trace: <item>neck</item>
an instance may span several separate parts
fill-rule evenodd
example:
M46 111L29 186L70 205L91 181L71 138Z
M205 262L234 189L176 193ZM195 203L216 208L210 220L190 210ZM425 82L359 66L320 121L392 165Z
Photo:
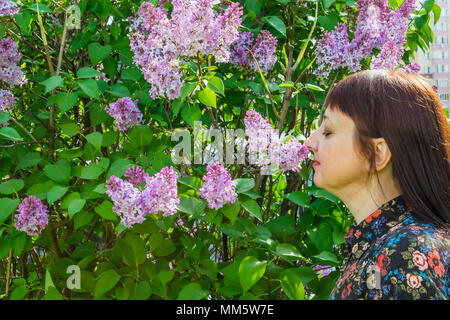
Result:
M357 224L361 222L385 203L401 195L402 193L399 187L394 182L392 175L386 175L385 172L379 172L380 183L384 192L382 192L375 177L372 178L371 182L363 186L360 185L352 187L342 191L340 195L336 194L345 204L352 214Z

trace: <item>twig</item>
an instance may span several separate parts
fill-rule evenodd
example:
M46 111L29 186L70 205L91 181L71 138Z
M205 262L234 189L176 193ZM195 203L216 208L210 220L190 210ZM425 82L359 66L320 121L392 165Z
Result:
M5 293L6 299L10 298L9 297L9 289L11 274L11 269L12 255L13 249L11 248L9 252L9 256L7 270L6 288Z
M31 142L22 142L9 145L0 145L0 148L13 148L20 145L34 144L37 143L33 141Z

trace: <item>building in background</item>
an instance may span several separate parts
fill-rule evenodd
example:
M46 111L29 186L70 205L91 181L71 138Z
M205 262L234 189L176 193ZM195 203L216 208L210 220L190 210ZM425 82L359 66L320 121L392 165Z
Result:
M450 52L449 48L450 26L450 21L449 17L450 9L450 0L435 0L435 2L441 9L441 17L435 25L432 15L430 25L434 33L434 40L429 51L425 53L420 49L415 53L416 61L421 67L420 74L430 79L430 83L437 87L439 97L445 110L449 111L450 107ZM416 8L421 8L421 3L425 0L419 0L416 4Z

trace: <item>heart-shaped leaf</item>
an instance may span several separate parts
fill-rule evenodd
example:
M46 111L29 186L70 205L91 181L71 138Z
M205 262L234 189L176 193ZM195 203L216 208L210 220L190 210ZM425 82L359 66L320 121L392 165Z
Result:
M93 66L95 66L101 61L107 57L111 52L112 48L110 45L103 46L98 43L92 43L88 45L88 54Z

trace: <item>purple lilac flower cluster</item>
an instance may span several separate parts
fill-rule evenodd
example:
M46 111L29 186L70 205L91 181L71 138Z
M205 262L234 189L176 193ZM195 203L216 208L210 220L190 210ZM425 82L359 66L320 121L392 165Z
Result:
M9 90L1 89L0 90L0 112L6 112L9 110L7 109L12 109L15 105L15 103L17 99Z
M295 172L299 172L302 168L301 164L308 158L309 154L309 148L302 144L296 139L294 138L289 141L285 143L281 146L280 153L280 165L283 172L290 170Z
M222 208L224 204L229 203L234 203L237 197L237 194L235 190L235 186L227 169L223 167L220 163L216 162L216 163L207 166L207 174L203 177L204 185L198 190L200 191L199 195L203 198L207 200L209 208L213 209L217 209Z
M245 132L248 137L248 145L249 159L250 163L259 165L263 169L267 167L270 163L278 165L279 163L280 149L280 139L277 130L274 130L269 122L265 119L255 110L248 110L244 119L245 128Z
M297 172L301 170L301 164L309 157L309 148L299 142L294 138L282 145L281 144L277 131L272 128L270 123L254 110L248 110L244 119L245 128L245 132L248 137L248 147L250 163L259 165L262 168L266 168L269 163L281 166L283 172L290 170Z
M165 216L175 214L177 210L176 207L180 200L177 196L177 181L178 175L173 169L173 167L165 167L153 177L151 177L140 169L133 166L125 175L129 180L125 181L113 175L106 183L106 194L110 197L114 204L113 209L120 218L122 223L125 227L130 228L136 223L143 223L147 214L154 214L161 211ZM144 180L146 184L145 188L142 192L138 187Z
M40 199L37 199L35 195L31 195L24 199L19 205L18 211L19 213L15 215L15 226L17 230L25 232L30 236L36 236L40 234L46 227L48 223L48 207L42 203Z
M259 72L257 66L249 51L251 50L262 72L266 73L273 67L277 60L276 56L274 54L276 50L277 39L266 30L262 30L258 35L257 39L254 41L253 33L240 31L238 40L231 45L231 49L230 62L241 66L242 67L251 67L255 72Z
M149 175L142 170L142 168L138 167L137 167L133 165L132 167L128 169L124 175L133 186L137 187L144 183L149 176Z
M346 67L352 72L360 71L360 62L363 58L367 58L371 57L373 49L380 49L381 51L377 56L372 59L370 68L375 69L380 69L382 68L393 69L397 68L401 63L401 59L404 52L404 47L409 18L415 4L415 0L405 0L397 10L390 9L388 0L357 0L358 16L353 40L349 41L348 31L348 26L343 23L338 23L337 27L331 32L326 32L323 37L319 41L316 51L318 68L315 70L315 74L322 77L327 77L332 70L342 67ZM410 67L406 66L405 70L409 72L413 72L418 68L416 66Z
M25 75L17 64L21 60L22 54L18 50L18 45L10 38L2 38L0 41L0 80L5 82L12 86L17 85L22 85L26 82Z
M163 212L163 216L174 215L177 211L176 206L179 204L180 200L177 195L177 184L178 174L173 169L173 167L165 167L160 172L155 174L153 177L147 176L146 179L146 187L142 194L140 203L147 213L156 213L160 211Z
M241 24L241 17L243 10L239 3L229 3L228 9L221 9L217 13L213 8L213 0L172 0L173 7L170 19L163 5L154 6L151 2L142 2L136 17L132 17L132 27L136 32L130 36L130 46L134 54L134 63L141 68L145 78L151 85L150 95L154 98L166 96L171 99L179 97L182 84L180 66L183 57L192 57L198 54L213 55L217 62L228 62L230 57L229 47L238 37L238 28Z
M133 101L131 98L127 97L119 98L119 99L105 108L106 112L112 117L115 118L115 122L116 126L119 131L125 131L135 125L143 124L142 116L141 112L137 106L138 100Z
M13 16L19 12L20 8L16 6L18 5L17 4L10 0L0 0L0 17L3 16L7 16L11 15Z

